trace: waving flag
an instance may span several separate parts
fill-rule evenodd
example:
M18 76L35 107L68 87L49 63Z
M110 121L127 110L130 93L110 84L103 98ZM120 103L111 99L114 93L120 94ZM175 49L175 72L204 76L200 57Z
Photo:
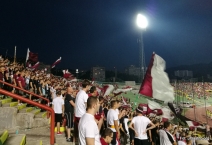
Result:
M28 47L26 58L26 63L29 62L35 63L38 62L38 53L36 53L30 52L29 48Z
M130 88L118 89L117 89L113 91L114 95L115 96L119 95L125 92L131 91L132 90L131 86Z
M66 78L71 78L73 76L68 70L67 68L67 70L63 70L63 77Z
M167 102L173 102L174 100L174 90L169 81L168 75L165 72L165 61L161 57L154 53L153 53L149 66L142 84L140 88L139 93L146 96L155 98L156 99Z
M54 68L57 64L61 62L61 57L58 59L53 63L51 68Z
M37 70L38 67L40 62L37 62L36 64L32 66L30 64L27 68L32 71Z

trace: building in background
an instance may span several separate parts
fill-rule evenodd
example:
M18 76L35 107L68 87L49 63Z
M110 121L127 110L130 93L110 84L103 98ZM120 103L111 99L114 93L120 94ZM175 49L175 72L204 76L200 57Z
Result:
M105 81L105 68L103 67L92 67L91 70L91 78L95 81Z
M193 71L185 70L178 70L174 72L175 76L181 78L192 78L193 76Z
M140 77L140 67L137 67L133 65L131 65L124 71L129 75L131 75L135 76Z

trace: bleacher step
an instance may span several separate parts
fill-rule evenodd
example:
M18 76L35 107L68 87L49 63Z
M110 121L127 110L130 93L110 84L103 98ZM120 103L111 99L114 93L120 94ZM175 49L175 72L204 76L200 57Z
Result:
M3 145L6 140L7 140L8 136L9 135L7 130L3 130L5 131L1 131L0 134L0 145Z
M4 145L25 145L26 143L26 135L24 134L13 134L15 135L10 135L6 141Z
M19 109L19 113L24 113L31 112L33 109L33 107L26 107L24 108L20 110Z
M47 112L40 112L34 116L36 117L34 118L45 118L47 116Z
M11 102L3 104L2 103L2 107L13 107L18 105L18 102Z
M14 106L19 110L20 110L24 108L26 108L27 104L26 103L24 104L20 104L22 105Z
M27 141L26 145L43 145L43 144L41 140L39 141L31 141L29 142Z
M7 99L0 100L0 101L2 105L6 103L12 102L12 98L5 98Z
M32 113L36 115L39 113L40 113L41 109L37 109L33 110L29 113Z

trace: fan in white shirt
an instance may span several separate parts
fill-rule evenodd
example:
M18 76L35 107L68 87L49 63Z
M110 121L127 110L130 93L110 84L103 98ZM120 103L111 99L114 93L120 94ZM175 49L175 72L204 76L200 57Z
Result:
M116 138L120 139L118 138L120 138L119 123L118 113L117 109L119 106L119 104L117 100L112 100L111 103L111 109L108 111L107 116L107 124L109 128L113 131L113 138L111 142L111 145L116 145L116 141L117 143Z
M79 144L82 145L101 145L99 131L103 122L103 116L99 121L97 126L97 124L95 120L94 116L98 111L100 106L99 101L97 97L89 97L87 101L87 111L81 118L79 122L78 131L79 129Z
M137 116L133 118L129 126L133 131L134 129L135 134L134 143L136 145L138 144L147 145L149 144L147 135L147 131L152 129L155 128L155 125L149 120L150 119L142 115L143 111L143 108L139 106L136 109ZM151 127L147 128L147 127L150 123Z
M75 138L78 138L78 126L80 118L86 113L86 109L88 96L86 93L89 89L90 91L90 82L88 80L84 80L82 83L82 85L83 89L79 91L76 97L75 104L75 115L74 124L74 128L75 134L74 132Z

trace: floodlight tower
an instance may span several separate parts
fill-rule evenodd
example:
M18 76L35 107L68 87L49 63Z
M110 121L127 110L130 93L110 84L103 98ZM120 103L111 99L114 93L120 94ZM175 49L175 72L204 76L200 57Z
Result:
M140 75L140 80L143 80L144 78L145 73L146 69L145 58L144 48L143 41L143 33L147 26L148 26L148 22L145 16L144 16L140 14L138 14L137 17L137 25L141 30L141 34L139 40L138 38L139 48L139 59Z

